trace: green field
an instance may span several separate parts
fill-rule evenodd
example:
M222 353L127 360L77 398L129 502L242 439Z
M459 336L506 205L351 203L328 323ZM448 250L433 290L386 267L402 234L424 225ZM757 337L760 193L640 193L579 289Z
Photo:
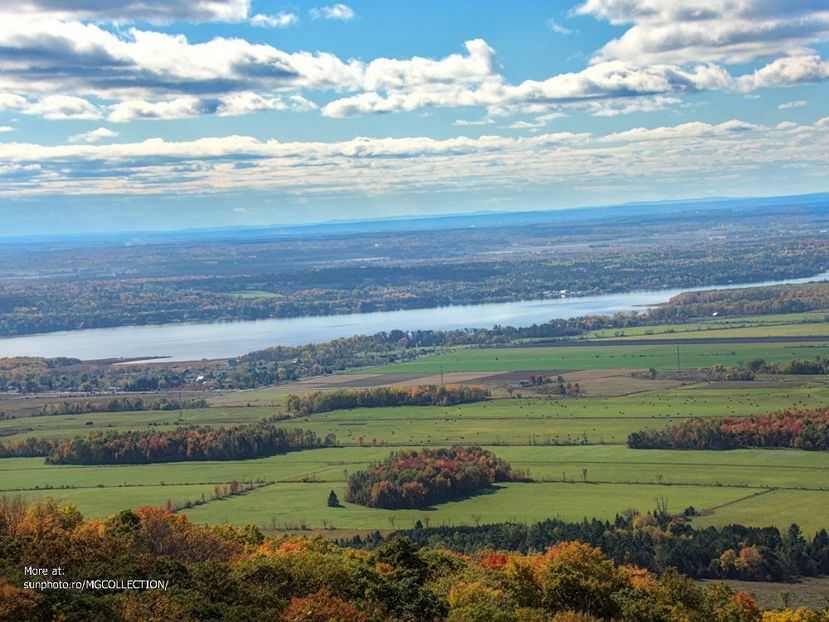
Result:
M762 337L787 337L794 338L806 336L820 336L829 338L829 322L821 323L801 323L770 325L752 325L744 327L725 327L714 329L702 327L696 330L683 330L679 329L669 332L661 332L642 330L640 326L635 329L624 329L624 334L612 339L664 339L673 337L689 339L694 338ZM610 338L605 330L605 338Z
M770 387L758 382L747 388L743 382L736 388L703 384L671 389L639 392L619 397L586 397L575 399L512 398L448 407L397 407L343 410L292 419L279 425L310 429L321 435L334 433L342 444L357 444L362 436L366 445L373 439L386 444L437 444L460 443L493 444L507 443L536 444L587 442L592 443L622 443L629 433L645 427L665 426L687 417L732 415L739 416L758 414L795 405L816 405L829 403L829 383L816 380ZM92 430L166 429L189 424L233 425L250 423L280 411L281 406L269 407L220 407L167 412L160 411L87 414L28 418L0 421L0 431L6 432L3 442L13 442L27 437L58 438L87 434Z
M463 348L406 362L360 369L359 373L440 373L441 369L445 372L505 372L519 370L645 369L677 369L676 345L574 346L487 348ZM799 358L829 357L829 343L793 343L756 343L680 345L680 364L683 369L693 369L720 364L731 366L739 365L754 359L761 358L769 362L781 362Z
M644 512L655 507L657 497L667 499L670 510L679 512L689 505L714 513L694 520L701 525L735 523L787 525L797 521L807 532L829 526L829 461L824 453L792 450L679 451L657 450L632 450L622 446L518 447L497 446L490 449L515 466L528 471L537 484L508 484L491 493L447 504L425 511L435 525L497 520L499 508L502 518L530 522L552 516L576 520L588 515L609 518L630 507ZM346 475L386 456L390 449L381 447L349 447L305 451L256 460L225 462L108 466L49 466L36 457L0 460L0 494L21 495L29 498L49 495L76 502L87 516L104 516L120 508L147 504L161 505L168 499L176 503L211 495L214 486L235 479L276 483L231 499L212 501L187 512L198 522L253 522L265 528L304 524L315 529L332 524L339 529L389 529L389 515L398 516L396 526L406 526L423 515L423 511L385 511L345 504L345 508L327 508L325 499L332 488L343 498Z
M723 337L741 335L730 331L746 329L757 329L752 332L745 333L741 336L804 335L826 335L829 328L829 310L798 313L755 316L745 316L730 318L718 318L705 321L676 324L666 324L630 327L617 329L597 329L586 333L586 338L613 339L624 337L642 337L652 335L657 338L675 337Z
M650 509L656 506L657 496L664 495L672 507L680 509L688 506L705 507L722 504L746 495L745 490L713 487L660 487L648 485L545 483L511 483L498 485L494 491L438 506L433 509L407 510L390 510L376 509L344 503L342 508L328 508L325 502L332 485L328 483L311 484L276 484L239 497L204 505L187 512L193 521L205 523L250 521L267 527L275 523L279 527L304 521L309 528L320 529L324 519L337 529L387 529L392 527L409 528L418 520L428 516L432 526L501 522L506 521L533 522L553 517L575 520L594 516L608 520L628 508ZM394 525L388 520L393 517Z

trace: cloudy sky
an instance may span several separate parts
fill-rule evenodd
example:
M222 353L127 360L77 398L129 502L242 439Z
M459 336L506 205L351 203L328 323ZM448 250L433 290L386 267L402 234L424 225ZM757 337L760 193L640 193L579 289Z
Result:
M23 0L0 7L0 212L4 217L0 235L89 231L167 229L288 223L403 215L538 209L695 197L794 194L829 190L829 4L824 0L606 0L554 1L434 0L332 3L259 0Z

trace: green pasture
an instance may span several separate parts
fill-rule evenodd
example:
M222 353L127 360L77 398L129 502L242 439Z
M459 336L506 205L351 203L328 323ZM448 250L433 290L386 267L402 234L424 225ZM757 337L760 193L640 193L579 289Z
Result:
M590 443L622 443L629 433L647 427L662 427L688 417L753 415L792 406L815 407L829 404L829 384L820 378L770 385L764 382L738 383L697 384L678 388L639 392L624 396L567 398L506 398L449 407L392 407L343 410L300 417L280 422L280 426L310 429L321 435L334 433L341 444L357 444L361 436L366 445L374 439L385 444L502 444L567 444L586 440ZM234 425L254 422L280 411L273 407L215 407L211 408L168 412L151 411L50 416L0 421L0 431L6 431L0 442L12 443L30 436L56 439L88 434L92 430L166 429L189 424Z
M628 508L637 508L643 511L654 509L658 496L666 498L670 507L679 511L690 505L697 507L715 506L745 496L745 490L713 487L558 483L515 483L499 484L491 491L462 500L445 503L429 509L409 510L382 510L344 503L342 508L330 508L325 504L329 491L333 488L343 502L344 486L325 483L309 484L273 484L242 496L210 503L187 511L189 518L198 523L240 523L251 522L266 528L282 528L303 522L310 528L321 529L325 520L338 529L369 529L410 528L419 519L428 518L431 525L456 525L510 521L533 522L553 517L574 520L590 517L609 519Z
M780 377L748 383L702 383L666 389L657 388L615 397L546 398L528 395L449 407L404 407L343 410L295 418L278 425L302 427L323 435L333 432L346 447L311 450L247 461L101 466L46 465L41 458L0 459L0 493L35 498L47 495L76 503L87 516L101 517L124 508L210 498L215 487L233 480L275 483L233 498L213 501L186 511L197 523L252 522L266 528L297 527L351 529L383 529L408 527L428 516L430 524L470 524L514 520L530 522L556 516L571 520L594 516L607 519L626 509L651 510L659 497L668 500L669 510L679 512L689 505L711 513L694 519L696 525L739 523L785 527L797 521L807 533L829 525L829 453L792 450L680 451L627 449L623 444L630 431L665 425L690 417L760 414L786 407L813 407L829 405L829 382L823 377ZM324 503L331 488L343 499L347 475L387 456L390 451L421 445L482 444L531 476L537 483L502 485L490 492L424 510L391 512L349 505L330 509ZM280 411L278 406L246 407L245 391L231 394L226 406L170 412L99 413L0 421L3 443L30 436L60 438L97 430L163 429L183 424L237 425L256 421ZM457 356L458 365L504 364L517 369L556 369L553 363L541 364L542 357L562 351L603 355L616 346L592 348L533 348L462 350L423 360L428 363ZM281 402L282 389L264 398ZM711 346L687 347L710 355ZM776 344L764 344L765 360ZM799 345L779 344L778 353ZM586 440L590 445L563 445ZM624 384L625 375L613 379Z
M267 528L305 524L314 529L324 528L323 520L339 529L388 529L391 515L399 528L427 515L434 525L515 520L531 522L554 516L575 520L592 516L608 518L630 507L643 511L652 509L658 496L668 500L669 510L679 512L690 504L699 510L713 509L713 513L693 520L700 525L736 522L784 527L794 520L810 531L829 526L829 457L826 453L789 450L680 451L672 450L632 450L623 446L517 447L487 447L519 469L527 471L538 483L500 485L495 491L425 510L392 512L345 504L345 508L327 508L324 500L333 488L343 501L346 475L386 457L392 447L354 447L311 450L249 461L106 466L51 466L36 458L0 459L0 493L34 498L47 495L77 503L87 516L104 516L123 508L198 500L203 493L209 499L215 486L233 479L275 481L272 485L229 499L213 501L186 512L197 522L252 522ZM775 488L772 493L751 497L756 493Z
M702 329L698 330L679 330L669 333L633 333L625 328L624 334L613 339L665 339L673 337L686 339L701 338L757 337L790 337L794 339L806 336L817 336L829 338L829 322L819 323L783 324L775 325L758 325L736 328Z
M713 525L741 524L752 526L761 526L774 525L783 529L796 522L806 534L811 534L820 529L829 528L829 492L799 491L801 490L774 490L768 493L748 498L716 510L712 514L693 519L693 526L698 527Z
M406 362L359 369L359 373L440 373L442 368L445 372L502 372L530 370L641 369L655 368L672 370L677 368L677 346L661 344L657 345L503 347L499 348L462 348ZM829 357L829 343L787 343L740 343L679 345L680 365L683 369L693 369L720 364L732 366L760 358L770 362L781 362L799 358Z
M787 314L774 314L768 315L712 318L708 320L685 323L674 323L613 329L607 328L588 331L585 337L601 339L615 339L621 336L638 337L652 335L662 338L673 336L689 337L696 333L706 337L729 336L727 330L758 328L757 332L746 336L763 336L777 334L789 334L768 332L767 330L791 326L797 330L790 334L805 335L825 335L827 321L829 310Z

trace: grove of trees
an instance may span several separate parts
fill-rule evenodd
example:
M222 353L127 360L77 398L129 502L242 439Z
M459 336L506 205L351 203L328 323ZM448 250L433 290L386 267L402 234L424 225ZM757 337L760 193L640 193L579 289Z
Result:
M829 408L818 409L787 409L763 415L744 417L709 417L693 418L665 428L641 430L630 434L627 442L629 447L637 449L705 449L722 450L747 447L770 448L794 448L808 450L829 450Z
M310 430L280 428L268 423L258 423L253 425L230 427L192 426L160 431L94 431L87 435L40 444L36 438L21 442L23 449L34 443L38 449L46 451L46 462L50 464L137 464L215 460L238 460L265 457L296 450L333 446L337 441L332 434L322 439ZM0 447L0 455L19 455L20 449L15 445L9 448Z
M445 406L480 401L490 397L490 391L484 387L460 385L420 385L411 387L402 387L394 386L359 389L340 389L324 392L320 391L308 393L302 395L290 394L285 402L288 412L299 414L309 414L341 409L398 406Z
M373 507L392 509L421 507L454 499L488 488L497 482L516 481L526 481L528 477L522 472L514 469L507 463L490 452L479 447L464 447L456 446L448 449L425 449L420 451L410 450L393 453L385 461L372 465L368 470L354 472L349 476L345 499L350 502Z

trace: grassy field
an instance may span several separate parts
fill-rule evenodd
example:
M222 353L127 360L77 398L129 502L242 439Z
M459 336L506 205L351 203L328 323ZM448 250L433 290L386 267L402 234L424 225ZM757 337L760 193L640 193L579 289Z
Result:
M324 520L336 528L372 529L411 528L417 520L428 516L431 526L500 522L506 520L533 522L553 517L575 520L593 516L608 519L629 508L653 509L658 496L664 495L672 507L706 507L729 502L744 496L746 491L737 489L690 486L660 487L648 485L549 483L518 483L498 484L493 491L427 509L411 510L384 510L344 503L342 508L327 508L326 499L331 489L342 490L328 483L304 484L285 483L269 486L246 495L207 504L187 511L192 520L202 523L250 521L263 526L280 528L303 523L312 528L321 529Z
M440 373L442 368L445 372L505 372L519 370L645 369L677 369L677 346L662 345L521 347L507 348L469 348L459 349L407 362L361 369L359 373ZM729 366L738 365L760 357L769 362L780 362L800 358L829 357L829 343L793 343L696 344L679 346L681 367L685 369L708 367L718 363Z
M644 331L629 332L635 329L626 329L623 335L612 338L631 339L664 339L672 337L681 338L717 338L740 337L788 337L793 338L808 336L821 336L829 338L829 322L821 323L800 323L786 324L752 325L744 327L701 328L697 330L684 330L678 329L670 332ZM606 339L610 337L605 330Z
M494 444L508 443L535 444L586 442L595 443L622 443L629 433L645 427L662 427L688 417L729 415L740 416L756 414L791 406L829 404L829 383L819 379L768 386L764 382L736 383L735 387L701 384L669 389L637 392L630 395L568 399L512 398L448 407L396 407L343 410L292 419L279 425L310 429L322 435L333 432L341 443L357 444L362 436L366 445L373 439L386 444L438 444L461 443ZM61 438L87 434L92 430L166 429L192 424L235 425L253 422L281 411L281 406L268 407L219 407L166 412L152 411L38 417L0 421L0 430L6 443L32 436L42 438Z
M797 521L808 533L829 525L829 464L824 453L787 450L684 451L632 450L622 446L520 447L488 447L535 479L537 484L510 484L491 493L447 504L425 511L436 524L459 524L476 520L488 522L507 519L531 522L553 515L576 520L588 515L609 518L628 507L646 511L655 507L657 496L667 500L670 510L679 512L689 505L713 513L693 520L698 525L738 523L786 526ZM406 526L423 515L422 511L392 512L349 505L339 509L326 507L325 498L332 488L343 500L347 475L387 456L389 447L348 447L305 451L256 460L163 465L83 466L49 466L36 457L0 460L0 494L22 495L28 498L50 495L76 502L88 516L104 516L120 508L146 504L161 505L169 499L175 503L211 496L214 486L234 479L276 483L231 499L212 501L187 512L198 522L253 522L265 528L304 524L316 530L325 527L323 521L339 529L390 529L389 515L399 516L397 526Z
M633 337L641 337L651 335L661 338L668 336L692 337L696 333L702 333L697 336L714 337L732 336L727 331L738 329L756 329L754 333L749 333L745 336L798 335L826 335L829 328L829 310L799 313L753 316L745 316L729 318L714 318L704 321L676 324L664 324L649 326L630 327L622 329L599 329L586 333L586 338L613 339L624 336ZM793 332L785 332L787 328ZM780 330L784 332L773 332Z

